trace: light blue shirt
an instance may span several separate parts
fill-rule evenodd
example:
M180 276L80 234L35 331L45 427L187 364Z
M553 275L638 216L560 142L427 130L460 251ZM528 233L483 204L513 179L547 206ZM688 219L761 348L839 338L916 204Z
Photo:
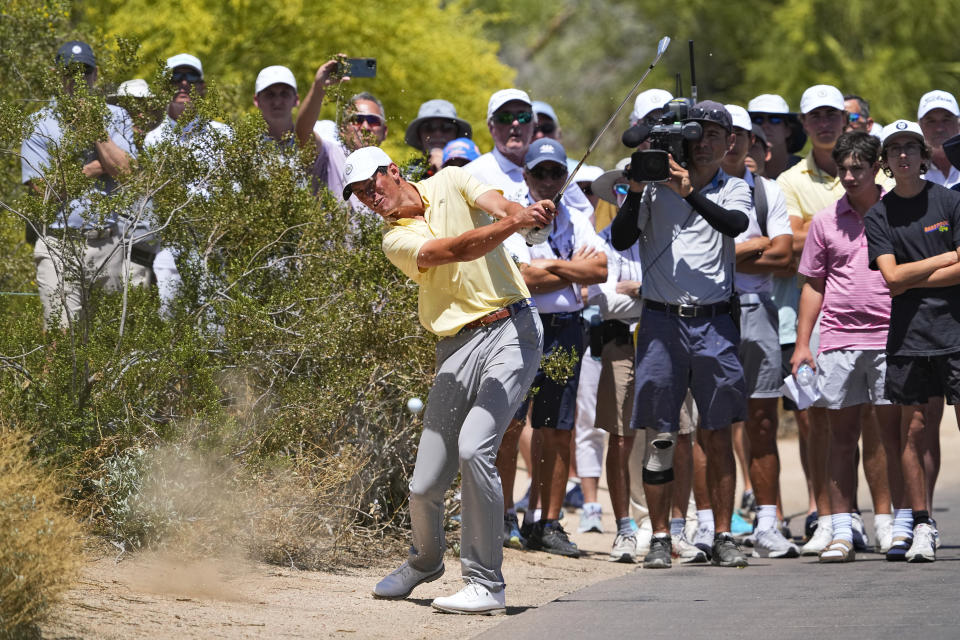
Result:
M30 136L21 145L21 170L23 183L36 179L42 181L45 173L56 171L60 162L75 160L66 156L67 151L61 147L63 140L63 132L56 114L56 103L52 100L50 105L41 110L37 115L37 122ZM111 141L134 159L137 154L133 136L133 123L128 113L118 106L107 105L108 113L105 129ZM64 223L71 228L90 229L100 226L99 221L94 219L90 211L90 199L82 195L67 202L61 210L57 220L50 228L62 228ZM104 173L92 183L95 190L103 194L110 194L117 188L114 178ZM86 164L98 158L95 150L90 148L79 161ZM104 222L109 225L116 224L116 213Z

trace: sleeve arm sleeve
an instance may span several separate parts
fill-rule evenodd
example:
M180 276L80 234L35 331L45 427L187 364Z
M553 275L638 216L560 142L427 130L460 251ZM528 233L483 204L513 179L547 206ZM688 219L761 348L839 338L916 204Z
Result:
M747 229L749 222L747 214L742 211L724 208L710 200L697 191L693 191L684 198L710 225L723 234L734 238Z

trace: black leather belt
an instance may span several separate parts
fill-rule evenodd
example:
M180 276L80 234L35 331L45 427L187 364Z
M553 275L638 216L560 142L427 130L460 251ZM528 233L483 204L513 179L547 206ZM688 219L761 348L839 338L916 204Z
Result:
M731 309L730 303L726 301L705 305L669 304L651 300L645 300L644 304L646 308L664 312L684 318L690 318L713 317L730 313Z

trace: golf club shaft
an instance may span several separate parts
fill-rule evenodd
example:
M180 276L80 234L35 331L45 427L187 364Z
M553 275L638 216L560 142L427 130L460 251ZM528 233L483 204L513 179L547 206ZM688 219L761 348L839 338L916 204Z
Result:
M626 95L620 105L609 119L590 145L574 170L570 172L565 183L557 194L553 199L554 204L558 207L565 191L573 181L577 172L598 143L600 139L612 124L622 109L659 61L670 42L669 36L665 36L658 42L657 52L655 57L643 75Z

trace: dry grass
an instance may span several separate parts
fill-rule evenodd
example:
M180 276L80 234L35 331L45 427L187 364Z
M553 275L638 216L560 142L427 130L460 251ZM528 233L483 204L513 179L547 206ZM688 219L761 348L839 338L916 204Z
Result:
M79 524L61 511L61 497L53 477L39 469L30 458L27 440L22 434L8 429L0 429L0 637L21 637L30 635L32 626L62 591L69 587L79 570L82 561Z

